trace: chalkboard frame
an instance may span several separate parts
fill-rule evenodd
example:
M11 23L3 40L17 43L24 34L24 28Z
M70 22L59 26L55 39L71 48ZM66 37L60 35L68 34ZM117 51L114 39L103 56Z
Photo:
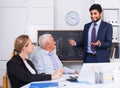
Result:
M68 35L70 33L71 34L70 38L72 38L76 40L77 42L79 42L81 39L82 37L82 32L84 31L80 30L38 30L37 33L37 45L39 46L38 42L39 40L39 36L46 33L51 34L52 34L52 35L54 38L56 42L56 36L59 36L60 33L61 34L66 33L63 35ZM83 47L74 47L68 44L67 46L69 46L73 51L73 47L76 52L77 53L79 53L76 51L78 51L82 54L77 56L77 54L74 58L74 56L69 57L71 56L66 57L68 56L65 55L61 56L60 54L60 57L58 53L57 53L57 49L56 47L56 52L57 54L61 61L82 61L84 57ZM76 39L75 36L73 38L72 34L76 33L74 34L81 37L79 38L80 40L77 40ZM80 35L77 34L81 33L80 34ZM60 37L64 37L62 36L60 36ZM65 37L64 38L65 40Z

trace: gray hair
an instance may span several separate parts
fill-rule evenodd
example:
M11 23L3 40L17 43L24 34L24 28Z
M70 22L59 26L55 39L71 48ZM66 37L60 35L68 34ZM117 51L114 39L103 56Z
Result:
M44 34L40 36L39 39L39 44L42 49L48 41L49 43L49 38L53 36L50 34Z

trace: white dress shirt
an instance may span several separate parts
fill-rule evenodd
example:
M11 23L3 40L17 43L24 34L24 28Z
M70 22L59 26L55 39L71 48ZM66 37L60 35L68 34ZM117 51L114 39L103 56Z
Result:
M53 63L50 56L49 57L49 52L43 49L39 48L39 49L33 56L33 57L32 61L38 73L39 73L53 74L54 73L56 69L54 68ZM57 55L54 53L53 52L53 56L55 57L56 62L58 66L58 67L63 68L64 73L73 73L76 71L66 67L64 67Z

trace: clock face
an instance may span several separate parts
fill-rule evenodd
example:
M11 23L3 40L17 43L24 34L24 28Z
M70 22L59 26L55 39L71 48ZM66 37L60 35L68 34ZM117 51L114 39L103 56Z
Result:
M74 11L71 11L67 13L65 19L66 23L69 25L74 26L78 24L80 19L79 18L79 14L78 13Z

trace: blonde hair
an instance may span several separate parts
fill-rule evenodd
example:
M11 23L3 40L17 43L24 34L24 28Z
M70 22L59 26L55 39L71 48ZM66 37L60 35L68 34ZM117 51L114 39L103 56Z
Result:
M21 35L17 37L14 44L14 48L13 55L18 54L21 52L24 46L28 46L28 43L27 43L29 39L28 35Z

